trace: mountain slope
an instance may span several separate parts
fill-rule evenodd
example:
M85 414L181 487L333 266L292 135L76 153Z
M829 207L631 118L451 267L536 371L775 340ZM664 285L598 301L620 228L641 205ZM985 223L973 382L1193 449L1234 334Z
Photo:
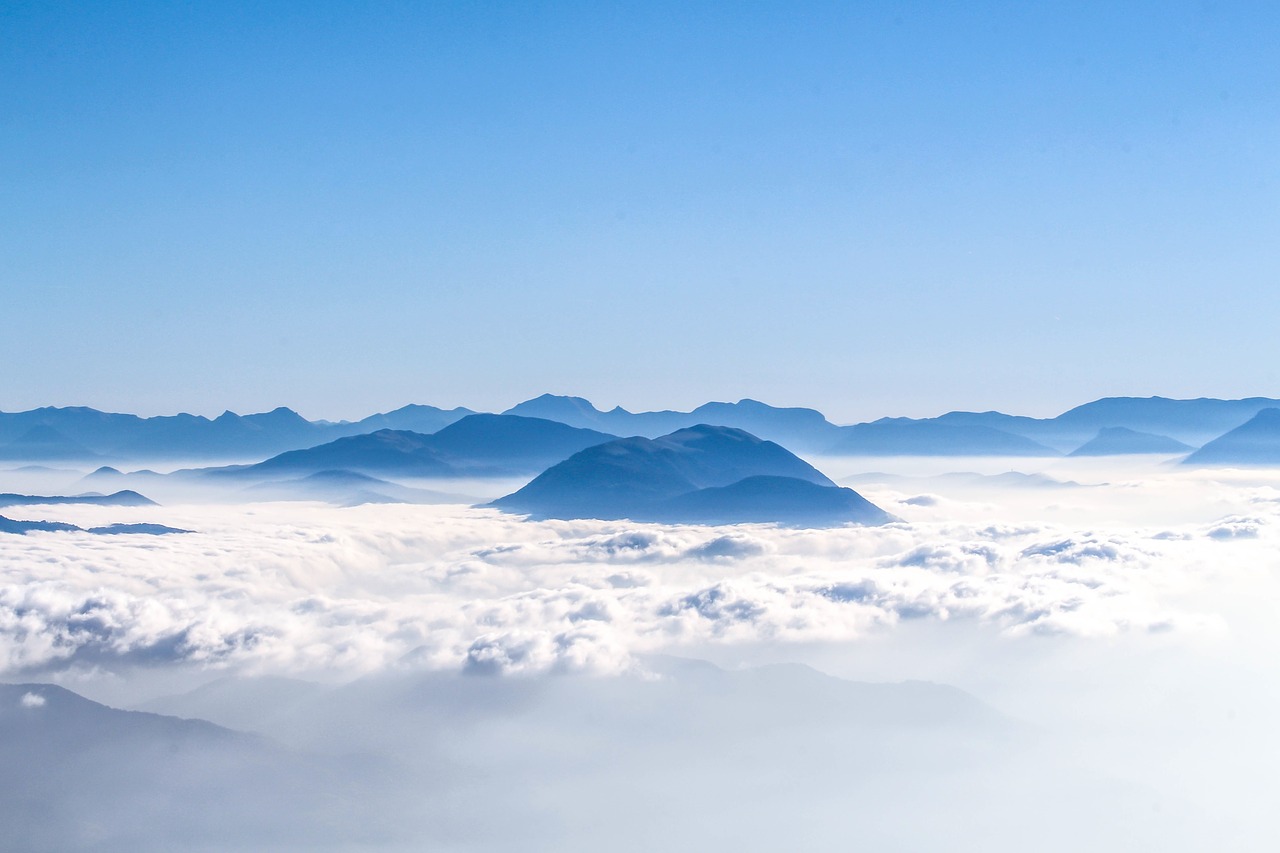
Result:
M237 476L256 476L279 473L307 474L335 470L418 477L477 476L531 472L539 470L585 448L612 440L614 436L542 419L505 415L477 414L466 416L432 435L400 430L379 430L370 434L345 437L316 447L286 452L261 463L225 472Z
M1074 457L1089 456L1103 456L1137 454L1179 454L1191 451L1192 447L1167 436L1136 431L1125 427L1107 427L1101 429L1096 436L1069 454Z
M1209 442L1185 459L1184 464L1203 465L1243 464L1248 465L1280 465L1280 408L1268 408L1259 412L1246 423Z
M842 490L813 467L773 442L762 440L742 430L719 426L699 425L655 439L632 437L589 448L548 469L519 491L493 502L493 506L506 510L553 518L611 518L698 523L729 523L753 521L827 524L835 520L877 524L889 518L850 490Z

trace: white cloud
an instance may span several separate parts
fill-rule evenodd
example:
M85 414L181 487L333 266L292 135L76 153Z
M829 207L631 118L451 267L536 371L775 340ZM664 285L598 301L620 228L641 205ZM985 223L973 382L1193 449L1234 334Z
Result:
M33 692L26 692L20 698L19 703L21 707L31 709L44 707L47 701L44 696Z
M1152 505L1150 518L1109 523L1108 494L1123 508L1149 487L1126 485L1089 491L1098 508L1085 525L1076 522L1077 507L1057 511L1066 521L1029 521L1022 491L994 509L956 503L958 518L935 522L941 503L918 507L924 518L878 528L799 530L756 525L716 528L587 521L529 522L495 512L455 506L367 506L342 509L311 504L137 508L127 521L156 521L199 531L171 537L95 537L79 534L40 534L0 538L0 669L9 674L50 667L180 663L262 672L373 671L411 661L424 666L524 672L563 668L625 670L634 655L699 644L850 641L892 630L904 620L973 621L1014 637L1029 634L1100 636L1159 630L1194 630L1215 618L1188 590L1207 583L1228 539L1236 561L1266 561L1269 527L1280 505L1260 500L1257 486L1214 485L1217 520L1196 518L1160 525L1162 504ZM67 521L96 524L103 508L67 508Z

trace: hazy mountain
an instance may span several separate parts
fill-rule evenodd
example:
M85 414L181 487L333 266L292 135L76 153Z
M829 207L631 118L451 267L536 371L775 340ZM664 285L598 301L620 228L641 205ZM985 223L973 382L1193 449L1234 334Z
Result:
M1102 429L1121 427L1134 431L1169 437L1192 446L1197 446L1245 422L1263 408L1278 406L1280 402L1269 398L1251 398L1240 400L1144 398L1117 397L1097 400L1074 408L1053 418L1038 419L995 412L950 412L935 418L922 419L890 418L847 429L859 429L880 424L925 424L934 427L982 427L1021 437L1066 454L1094 439ZM933 435L923 431L897 442L905 455L919 455L911 449L914 439L924 448L923 455L942 455L929 449L935 446L963 446L966 442L963 436L948 436L944 431ZM988 455L980 439L968 455ZM1011 455L997 450L993 455Z
M1165 436L1196 446L1246 422L1264 408L1280 406L1280 400L1268 398L1175 400L1164 398L1106 398L1081 405L1053 418L1038 419L995 412L951 412L932 419L886 418L869 423L839 428L814 409L774 407L751 399L703 404L692 411L631 412L620 407L601 412L585 399L546 394L516 405L503 414L549 420L610 435L657 437L699 423L735 427L805 452L876 455L1045 455L1046 450L1068 453L1094 438L1101 429L1118 427ZM293 450L315 447L341 438L388 430L432 435L476 413L464 408L445 409L414 404L352 422L309 421L285 407L246 416L227 411L214 419L188 414L143 418L132 414L108 413L85 407L49 407L14 413L0 413L0 459L31 461L84 460L98 458L200 460L260 459Z
M0 684L0 848L17 851L157 851L207 849L304 849L317 844L331 844L335 824L343 833L352 834L350 807L342 793L351 786L334 764L279 747L262 737L232 731L207 722L111 708L51 684Z
M287 452L258 464L227 472L239 476L258 476L280 472L308 473L334 469L414 477L477 476L523 473L539 470L582 449L611 440L614 436L542 419L505 415L476 414L467 416L432 435L396 430L380 430L366 435L352 436L308 449Z
M1118 397L1101 399L1072 409L1053 419L1054 424L1088 430L1092 433L1102 428L1122 426L1133 430L1169 436L1189 444L1198 445L1243 424L1264 409L1280 406L1280 400L1268 398L1249 398L1238 400L1202 399L1178 400L1160 397L1140 398Z
M121 490L108 495L90 494L74 496L46 496L0 493L0 506L46 505L63 504L80 504L114 506L155 506L155 502L132 490Z
M416 504L471 503L475 500L466 496L409 487L357 472L346 470L324 470L300 478L259 483L247 488L243 493L255 500L316 500L342 506L353 506L371 503L407 503Z
M836 437L838 428L816 410L804 408L778 408L750 399L743 399L736 403L714 402L703 404L690 412L662 411L634 413L620 407L607 411L598 410L584 398L546 394L514 406L503 413L544 418L575 426L600 430L622 436L658 437L679 429L700 424L727 426L742 429L760 437L803 450L816 451L823 449Z
M1057 451L1025 437L983 425L946 423L941 420L884 419L879 421L840 428L840 436L825 452L836 455L893 456L1059 456Z
M586 448L614 440L617 436L590 429L573 427L560 422L539 418L509 415L472 414L442 429L430 437L430 445L457 469L477 473L517 473L541 470Z
M417 477L449 476L458 473L431 445L429 436L409 431L383 429L372 433L341 438L316 447L285 452L255 465L221 470L227 474L256 476L289 473L303 474L337 469L361 472L388 473Z
M54 428L43 423L33 426L11 441L0 446L0 459L17 460L84 460L97 458L98 454Z
M1161 454L1174 455L1190 452L1193 448L1181 442L1166 436L1136 431L1125 427L1106 427L1101 429L1095 437L1068 455L1073 456L1102 456L1136 454Z
M541 517L572 518L629 518L637 520L704 522L767 521L826 524L844 512L841 520L878 524L888 517L851 491L840 489L816 469L777 444L730 427L698 425L655 439L631 437L589 448L550 468L519 491L493 502L499 508Z
M1257 465L1280 465L1280 408L1267 408L1259 412L1246 423L1209 442L1186 458L1185 464L1215 465L1230 464Z
M390 412L373 415L356 422L347 424L331 424L327 430L336 436L362 434L384 429L388 429L431 434L469 415L476 414L473 410L459 407L450 410L446 410L427 405L410 404Z
M443 410L432 406L411 405L383 414L376 414L355 423L310 422L285 406L263 413L241 415L228 411L214 419L188 414L144 418L129 414L107 413L84 407L44 408L17 413L0 413L0 458L25 459L87 459L104 456L122 458L199 459L257 458L325 443L336 438L390 428L432 433L472 412L466 409Z

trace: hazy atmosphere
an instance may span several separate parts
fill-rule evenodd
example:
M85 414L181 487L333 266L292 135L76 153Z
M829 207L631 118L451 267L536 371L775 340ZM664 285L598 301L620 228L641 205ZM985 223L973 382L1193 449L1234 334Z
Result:
M1280 338L1275 335L1280 185L1280 11L1262 3L114 3L0 3L0 478L0 850L5 851L919 851L1274 851L1280 716Z

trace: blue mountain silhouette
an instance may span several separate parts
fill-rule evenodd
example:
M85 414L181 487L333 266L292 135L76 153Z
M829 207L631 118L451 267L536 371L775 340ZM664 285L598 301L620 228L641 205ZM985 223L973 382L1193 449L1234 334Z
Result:
M237 475L257 476L281 472L306 473L337 469L357 472L422 477L525 473L540 470L585 448L612 440L614 436L542 419L505 415L477 414L464 417L432 435L400 430L381 430L365 435L351 436L312 448L286 452L263 462L231 472Z
M589 448L548 469L519 491L493 502L493 507L550 518L611 518L696 523L726 523L754 521L823 525L842 522L881 523L890 517L852 492L838 487L820 472L779 445L732 427L697 425L656 439L630 437Z
M1102 456L1136 454L1167 454L1172 455L1186 453L1192 450L1191 446L1167 436L1133 430L1126 427L1103 427L1096 436L1069 454L1071 456Z
M1268 408L1259 412L1249 421L1211 441L1187 457L1184 463L1195 465L1221 465L1232 464L1255 465L1280 465L1280 408Z

